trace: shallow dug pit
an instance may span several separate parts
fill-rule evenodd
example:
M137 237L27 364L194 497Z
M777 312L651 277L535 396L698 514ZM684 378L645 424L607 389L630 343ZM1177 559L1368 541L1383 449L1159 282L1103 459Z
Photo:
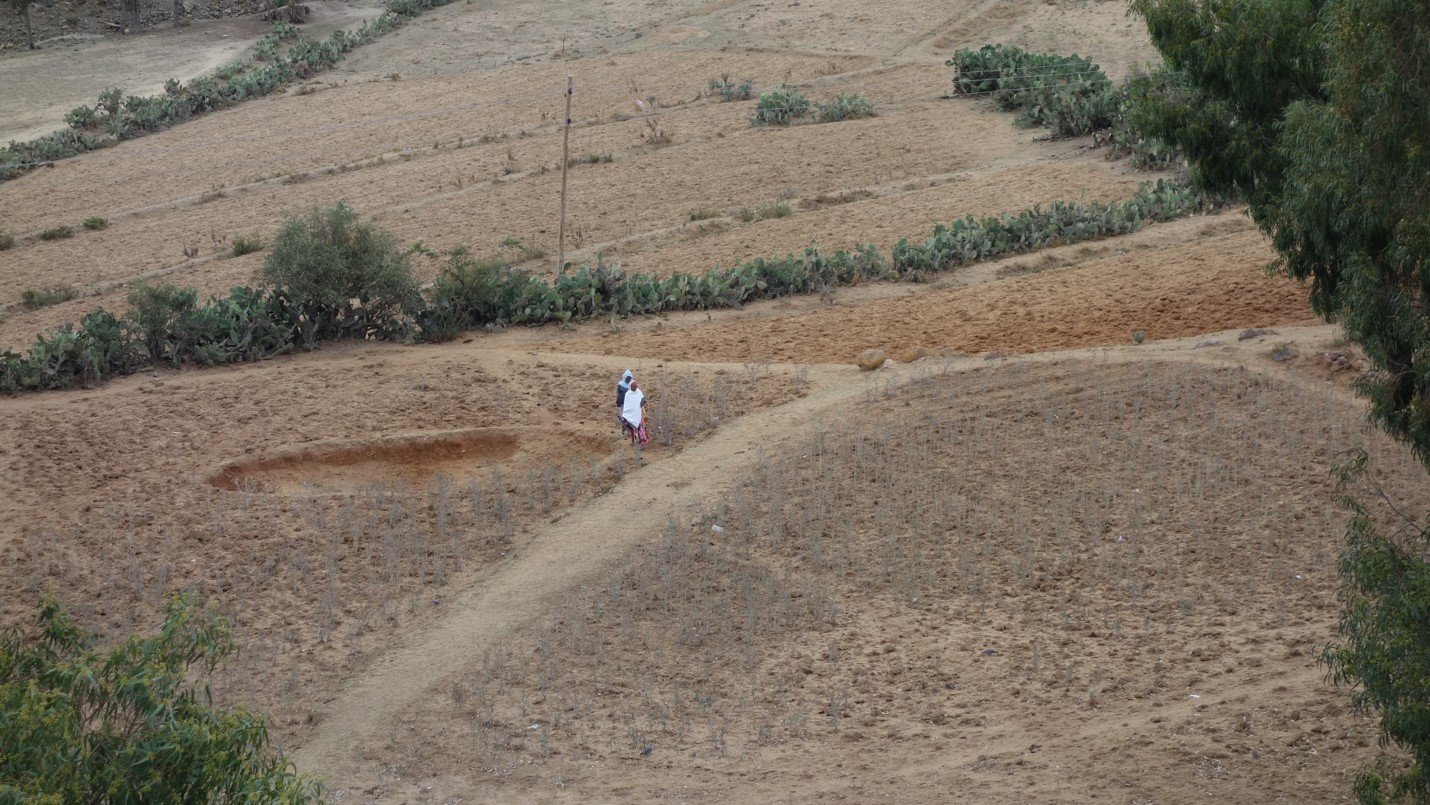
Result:
M389 438L359 443L332 443L307 446L226 463L209 476L208 483L220 489L234 491L246 489L271 493L346 492L377 486L422 488L443 475L458 483L478 477L487 478L495 468L504 473L519 474L549 465L567 466L574 461L601 459L609 455L615 442L610 438L570 431L509 428L486 428Z

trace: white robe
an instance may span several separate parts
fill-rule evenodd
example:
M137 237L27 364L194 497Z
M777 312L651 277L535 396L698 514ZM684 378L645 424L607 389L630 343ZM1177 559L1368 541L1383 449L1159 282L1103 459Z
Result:
M643 413L641 404L645 396L642 390L638 388L627 391L624 400L622 412L622 418L628 422L632 427L637 428L641 425Z

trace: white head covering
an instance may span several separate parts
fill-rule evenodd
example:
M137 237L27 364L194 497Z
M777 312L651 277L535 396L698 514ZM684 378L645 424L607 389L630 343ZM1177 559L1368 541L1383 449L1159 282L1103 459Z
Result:
M622 381L628 384L633 378L633 373L630 369L626 369L622 376Z

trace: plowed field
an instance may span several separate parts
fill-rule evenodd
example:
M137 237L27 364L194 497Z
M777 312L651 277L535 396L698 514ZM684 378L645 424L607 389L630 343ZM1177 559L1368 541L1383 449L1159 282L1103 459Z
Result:
M1367 431L1349 382L1365 364L1310 313L1304 287L1264 272L1274 252L1235 207L1097 240L952 269L924 284L873 283L737 309L467 334L451 344L345 343L247 366L154 371L93 388L0 399L0 622L25 623L42 593L54 593L106 639L153 626L170 591L191 588L231 617L244 651L212 679L218 698L267 713L277 743L348 801L827 801L1204 802L1323 801L1347 797L1356 770L1375 756L1375 726L1325 683L1315 657L1334 633L1340 524L1327 469L1340 449L1367 446L1384 477L1415 477L1406 453ZM120 312L137 283L167 281L215 295L252 280L268 252L232 257L236 236L273 237L287 216L340 201L414 248L413 267L425 282L441 269L429 252L525 250L524 270L554 273L565 79L574 76L566 255L662 275L801 251L924 239L937 224L1072 200L1118 202L1156 178L1079 140L1054 140L978 98L949 98L951 50L994 42L1089 55L1120 77L1156 55L1123 2L826 2L458 2L431 12L298 88L0 183L0 226L20 241L0 256L0 348L16 349L99 306ZM706 86L717 77L796 87L817 101L859 92L875 104L874 118L782 128L750 125L755 100L726 102ZM614 382L630 367L649 396L650 445L634 448L615 427ZM78 299L28 310L25 291L69 285ZM852 361L868 348L894 360L865 374ZM1389 484L1393 499L1424 499L1424 483ZM38 233L64 224L74 236L43 241Z

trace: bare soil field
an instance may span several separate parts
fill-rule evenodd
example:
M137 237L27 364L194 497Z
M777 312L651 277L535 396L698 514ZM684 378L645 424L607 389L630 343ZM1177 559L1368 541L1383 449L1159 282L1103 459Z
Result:
M167 592L193 588L232 618L244 651L212 680L219 699L268 714L277 743L343 801L788 801L1241 802L1346 800L1355 770L1375 755L1374 723L1355 716L1315 663L1336 618L1335 560L1345 515L1333 504L1329 468L1342 449L1367 445L1383 478L1417 477L1404 453L1368 431L1349 384L1365 364L1310 314L1304 288L1263 271L1274 253L1238 208L959 268L919 285L876 283L727 310L466 334L450 344L347 343L251 365L145 373L95 388L0 399L0 625L25 621L42 593L57 594L107 637L153 625ZM436 9L294 89L0 183L0 227L20 240L0 256L0 349L15 349L98 306L119 312L139 282L175 282L212 295L251 281L268 252L231 257L235 236L273 237L288 215L341 200L406 244L490 254L514 237L528 249L524 270L554 273L565 78L575 76L566 254L667 276L761 256L926 238L935 224L1066 201L1122 201L1156 178L1079 140L1052 140L978 99L949 99L951 50L994 42L1089 55L1120 76L1155 54L1123 2L757 2L753 0L475 0ZM819 101L856 91L875 103L876 118L782 129L750 126L755 101L722 102L706 85L723 74L764 89L790 83ZM636 452L616 432L611 391L626 367L650 390L654 441ZM6 55L16 107L39 121L61 97L31 75L50 62ZM31 311L25 290L71 285L81 298ZM176 65L198 25L144 58ZM865 348L884 349L896 362L862 374L850 362ZM92 59L143 85L145 73L96 52ZM414 273L430 281L442 261L414 251ZM1396 481L1395 497L1424 500L1425 484ZM42 241L40 231L64 224L74 236Z
M941 102L842 125L810 126L809 133L752 129L747 122L752 103L722 104L665 116L662 127L689 126L703 136L606 164L581 165L571 172L568 220L575 247L683 225L695 208L730 209L781 200L781 194L813 197L871 185L935 180L1012 154L1032 136L1004 125L1004 118L963 103ZM177 267L166 280L184 282L185 247L193 247L201 257L223 257L234 236L255 232L270 238L285 213L295 213L328 199L340 199L402 236L441 250L464 244L482 254L496 249L504 238L514 236L555 252L555 231L545 214L559 195L559 170L535 171L537 156L560 148L555 131L542 137L434 153L428 157L265 188L265 192L199 201L182 208L127 219L110 211L108 229L52 242L37 241L7 253L8 270L0 296L13 303L25 288L58 282L83 285L126 280L144 272ZM1028 166L1008 179L1026 191L1007 200L1046 202L1085 195L1110 200L1130 193L1140 181L1093 162L1087 167L1055 165L1044 184L1029 176ZM601 126L604 135L577 139L584 153L607 154L639 145L641 121ZM1002 211L987 195L962 205L958 186L944 190L939 219ZM867 231L865 240L894 233L918 237L931 228L927 201L923 210L890 212L903 218L897 228L885 225ZM967 136L948 139L943 153L921 150L917 145L951 129ZM712 255L756 256L750 240L741 245L711 248ZM763 248L796 248L802 244L787 235ZM509 162L524 176L513 180L502 173ZM51 226L61 219L35 219L35 229ZM97 265L85 258L99 254L115 254ZM866 234L859 229L847 230L846 238ZM55 272L55 265L74 266L69 272ZM505 228L492 228L490 221L506 222Z
M653 441L639 457L620 444L606 377L625 368L618 362L528 360L528 352L501 353L460 345L442 351L339 350L241 371L134 378L75 395L12 401L0 433L4 529L3 619L21 619L41 590L56 593L105 633L121 634L154 620L171 588L199 589L230 614L247 651L218 681L221 694L271 711L282 734L291 734L345 674L426 613L451 585L520 546L528 529L608 487L636 465L659 462L720 422L803 394L805 382L765 368L634 365L647 380L653 404ZM368 377L357 396L351 382ZM58 500L46 490L70 490Z
M978 365L964 361L900 390L875 391L794 444L759 458L730 489L613 568L440 684L392 729L367 741L367 761L386 770L365 799L443 801L452 796L539 801L741 801L778 795L800 801L973 799L1031 801L1322 801L1344 799L1344 776L1374 744L1374 728L1321 682L1315 658L1335 617L1339 513L1317 505L1330 489L1331 443L1366 445L1387 475L1415 476L1413 458L1362 428L1354 401L1292 374L1270 377L1231 362L1197 361L1188 342L1172 361L1111 356ZM1422 484L1395 488L1396 500L1425 495Z
M1129 343L1137 330L1152 339L1174 338L1236 327L1258 327L1313 319L1302 288L1283 279L1266 277L1261 269L1273 258L1257 231L1242 231L1121 253L1105 253L1116 246L1078 245L1090 258L1065 267L1012 269L1013 276L974 285L910 291L860 304L823 306L786 313L773 304L716 322L635 327L617 332L610 330L556 343L564 350L678 360L697 355L719 360L830 363L850 361L863 349L878 348L895 357L920 347L955 354L1033 352L1072 347ZM1198 233L1211 218L1180 223Z

